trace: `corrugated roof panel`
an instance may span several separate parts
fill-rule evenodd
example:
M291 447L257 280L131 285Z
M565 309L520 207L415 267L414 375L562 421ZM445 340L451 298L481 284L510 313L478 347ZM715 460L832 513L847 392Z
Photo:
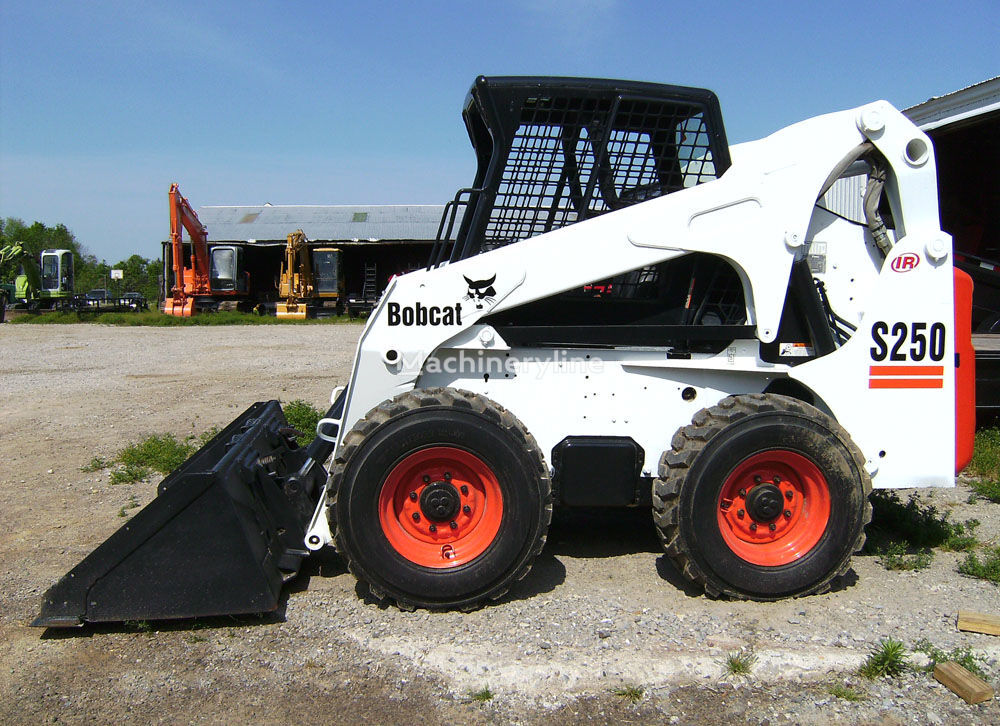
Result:
M435 240L444 205L264 205L260 206L206 206L199 209L199 218L207 229L209 241L216 242L255 240L261 242L285 241L289 234L300 228L311 241L380 240L410 240L431 241Z
M1000 76L998 76L938 97L933 97L922 103L906 109L902 112L922 129L927 131L988 113L1000 112Z

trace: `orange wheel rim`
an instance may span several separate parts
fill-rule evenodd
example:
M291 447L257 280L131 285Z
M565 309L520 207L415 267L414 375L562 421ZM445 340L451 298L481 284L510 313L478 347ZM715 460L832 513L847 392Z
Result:
M492 469L476 455L462 449L441 446L424 449L407 456L394 467L383 483L378 502L379 520L383 534L396 552L411 562L429 568L453 568L470 562L487 551L496 538L503 514L503 499L498 480Z
M718 501L717 520L722 537L732 552L749 563L765 566L779 566L793 562L807 554L821 540L829 522L831 506L828 483L816 464L803 455L788 450L773 450L753 455L745 459L730 473L722 487Z

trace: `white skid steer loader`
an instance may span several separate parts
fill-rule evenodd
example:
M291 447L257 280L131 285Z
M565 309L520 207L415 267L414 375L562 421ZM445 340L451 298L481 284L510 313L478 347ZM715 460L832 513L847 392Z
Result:
M469 609L498 598L527 573L544 542L554 507L649 506L664 547L681 572L712 595L769 600L824 592L863 542L871 487L951 486L971 457L974 417L969 278L953 268L950 239L939 226L933 149L927 137L885 101L811 119L752 143L728 147L716 96L703 89L595 79L479 77L462 111L479 163L475 183L447 205L429 266L394 279L363 329L347 389L334 391L333 404L309 449L296 449L277 402L257 403L162 483L159 497L47 592L36 625L63 626L106 620L184 617L274 609L281 586L308 553L332 544L374 595L408 607ZM835 184L858 190L855 196L829 193Z

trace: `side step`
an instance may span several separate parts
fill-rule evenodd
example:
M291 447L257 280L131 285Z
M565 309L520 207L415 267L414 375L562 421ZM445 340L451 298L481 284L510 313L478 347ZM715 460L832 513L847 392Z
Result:
M85 623L148 619L165 619L266 612L277 609L282 583L294 576L307 553L303 540L311 509L316 481L325 475L320 458L318 467L287 433L287 423L278 401L256 402L160 484L157 497L46 592L39 616L31 624L37 627L75 627ZM306 467L314 468L306 488L298 474Z

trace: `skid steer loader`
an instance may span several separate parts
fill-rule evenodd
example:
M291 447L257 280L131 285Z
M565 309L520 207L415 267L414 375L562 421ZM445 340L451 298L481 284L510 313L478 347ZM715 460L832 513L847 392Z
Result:
M277 607L280 589L308 554L331 544L373 594L407 608L470 609L498 598L532 567L556 506L648 506L665 550L679 570L711 595L770 600L824 592L848 567L870 517L869 493L873 487L949 486L972 455L974 371L969 327L971 283L953 268L950 238L939 227L933 150L927 137L885 101L810 119L755 142L728 147L716 96L704 89L589 79L478 77L462 112L479 163L475 183L448 203L428 268L394 278L364 328L346 389L337 390L312 446L297 449L276 401L255 404L160 485L158 497L47 592L35 626L66 626L99 621L265 611ZM864 196L851 211L829 205L827 192L838 178L864 176Z

